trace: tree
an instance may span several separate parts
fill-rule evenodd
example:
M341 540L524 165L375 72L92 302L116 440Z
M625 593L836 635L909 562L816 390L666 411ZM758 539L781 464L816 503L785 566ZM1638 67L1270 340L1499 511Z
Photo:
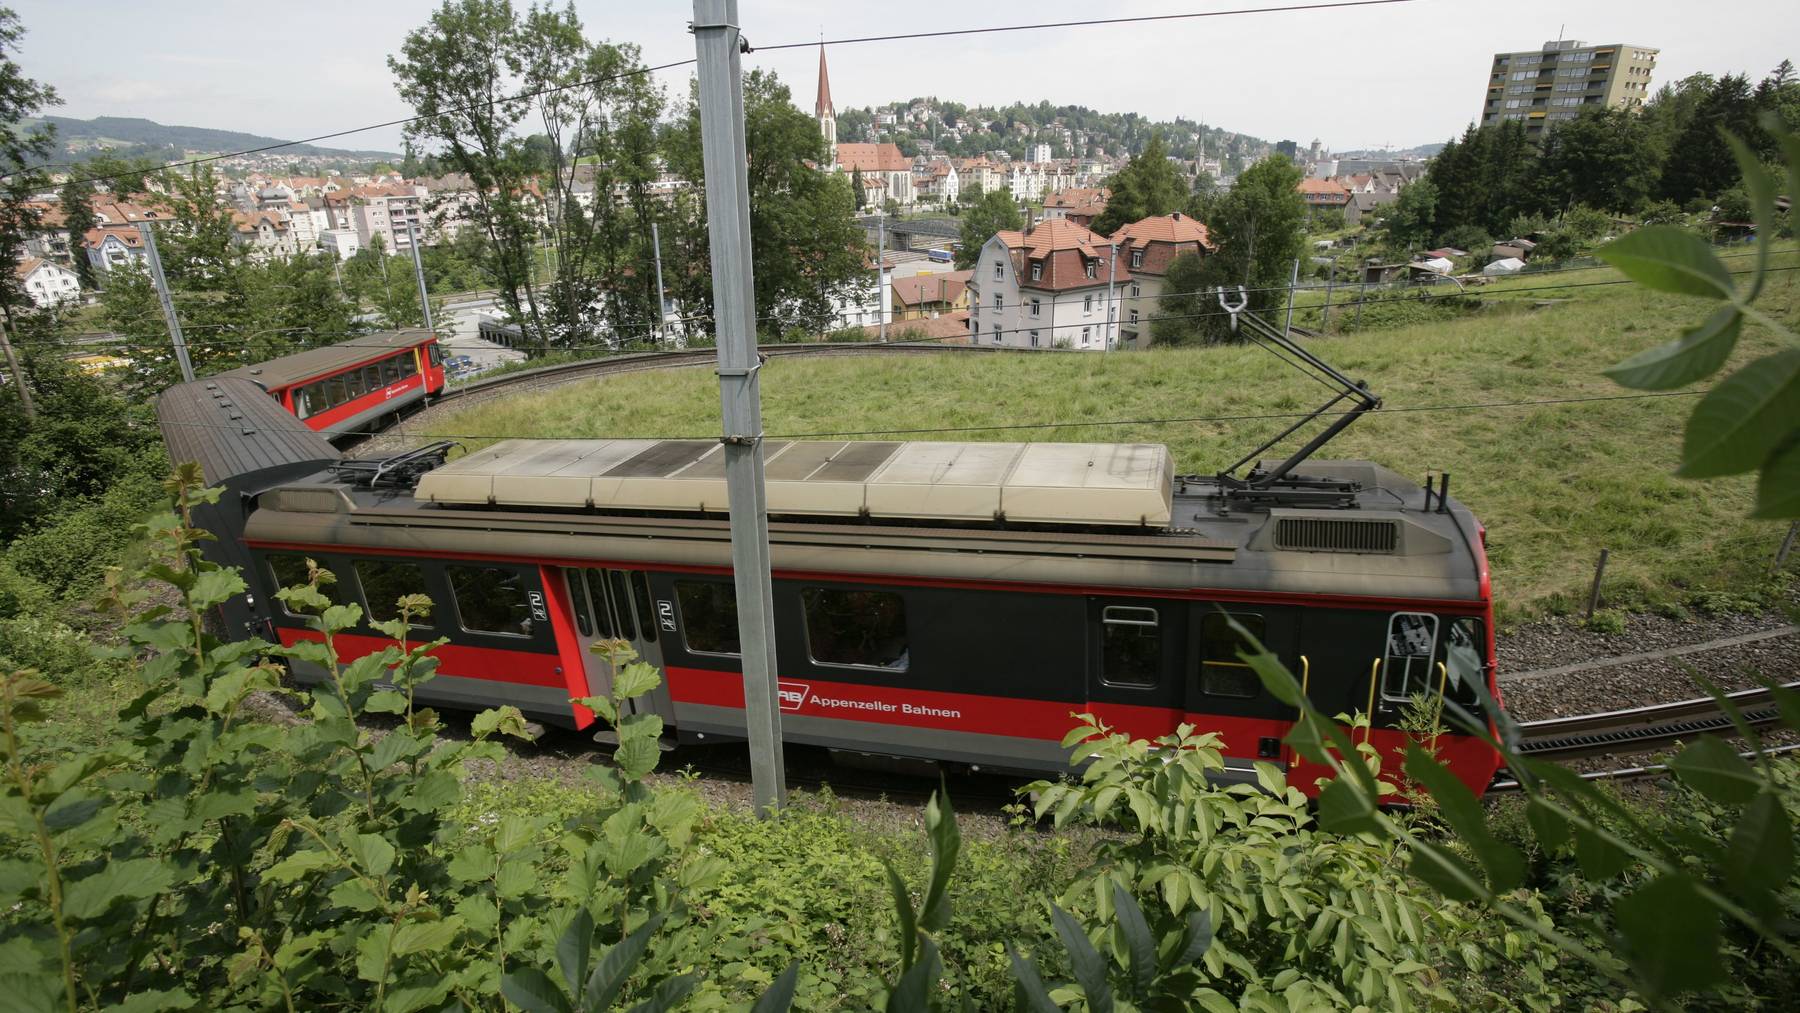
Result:
M1440 189L1431 174L1402 188L1386 220L1386 225L1391 245L1397 250L1411 249L1427 244L1433 234L1434 222L1443 220L1438 211L1440 204Z
M971 268L979 257L982 246L996 233L1006 230L1018 230L1024 227L1019 210L1008 191L997 190L983 195L963 214L960 240L955 259L956 267L960 270Z
M866 201L865 183L860 165L854 167L851 179L851 185L855 207L859 212L864 209Z
M85 235L99 224L92 205L94 191L93 184L82 177L72 175L59 191L59 201L69 247L73 255L75 270L82 285L89 290L99 287L93 265L85 254Z
M46 181L39 166L50 157L54 143L53 131L45 126L25 131L22 123L45 107L61 103L52 88L24 76L13 54L25 32L13 10L0 7L0 178L6 181L0 192L0 255L9 269L0 272L0 310L6 327L0 330L0 346L19 392L25 416L30 419L35 410L29 385L7 334L16 330L16 315L35 305L23 289L23 280L9 267L21 257L28 235L39 228L41 217L29 200Z
M1093 222L1092 229L1102 235L1109 235L1124 225L1147 217L1166 214L1186 207L1190 195L1187 183L1169 160L1167 149L1160 130L1152 133L1142 152L1132 157L1126 166L1108 180L1110 194L1106 208Z
M1583 109L1577 117L1548 130L1544 138L1536 176L1541 206L1554 215L1583 204L1621 214L1633 213L1643 206L1652 188L1654 167L1645 157L1649 140L1638 114L1627 110L1592 107Z
M1306 208L1296 189L1302 174L1286 157L1272 156L1256 163L1237 177L1229 191L1215 201L1206 224L1217 251L1176 272L1171 264L1171 279L1151 332L1156 341L1238 341L1210 293L1214 288L1244 286L1249 310L1268 317L1283 307L1294 261L1304 253Z
M1738 166L1724 137L1725 132L1732 133L1758 148L1763 134L1755 122L1756 110L1747 78L1742 75L1730 75L1718 80L1696 106L1692 119L1674 141L1663 174L1661 196L1680 202L1699 196L1713 196L1737 184L1741 178Z
M868 242L854 215L854 199L848 179L841 174L827 174L815 167L825 160L825 142L814 119L794 106L789 89L771 72L756 70L745 74L743 84L753 264L758 317L764 332L779 333L797 329L815 333L828 329L836 303L865 285L870 275ZM712 303L698 106L691 95L683 116L667 138L669 166L677 174L694 182L689 209L679 215L682 255L691 259L671 271L665 266L665 278L675 278L688 315L711 318Z

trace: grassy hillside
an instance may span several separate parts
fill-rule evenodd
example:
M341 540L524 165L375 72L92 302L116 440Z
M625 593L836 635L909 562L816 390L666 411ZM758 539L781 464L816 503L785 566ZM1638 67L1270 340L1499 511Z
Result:
M1669 338L1702 315L1704 304L1623 285L1569 289L1571 301L1533 308L1536 298L1500 300L1462 319L1321 340L1314 347L1344 372L1367 380L1386 401L1385 410L1354 425L1324 456L1370 458L1420 480L1430 469L1453 473L1453 494L1468 503L1488 527L1497 598L1512 617L1561 608L1581 598L1599 548L1610 548L1608 600L1623 606L1670 606L1767 591L1766 568L1785 525L1746 520L1753 494L1749 476L1701 483L1673 478L1683 423L1696 398L1670 397L1517 407L1434 408L1630 394L1599 374L1614 361ZM763 372L764 410L770 436L1049 423L1209 418L1304 411L1323 401L1324 390L1258 348L1219 347L1107 355L1069 353L969 358L952 356L773 361ZM434 421L435 431L477 445L502 436L711 436L718 432L717 380L709 370L631 374L482 405ZM1214 472L1285 424L1284 419L1227 421L1158 421L914 435L916 439L1099 441L1154 441L1169 444L1182 470ZM1794 273L1778 273L1762 303L1791 320L1800 319ZM1774 339L1753 332L1736 353L1741 360L1774 348ZM1581 281L1605 280L1608 272L1582 272ZM1800 258L1787 252L1777 264L1793 268Z

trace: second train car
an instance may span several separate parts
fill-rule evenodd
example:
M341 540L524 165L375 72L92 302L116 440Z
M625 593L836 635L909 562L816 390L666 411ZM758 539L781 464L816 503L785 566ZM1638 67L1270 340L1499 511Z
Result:
M442 350L434 333L423 328L373 333L220 374L253 381L310 429L331 438L368 431L383 417L395 414L443 391L446 381Z

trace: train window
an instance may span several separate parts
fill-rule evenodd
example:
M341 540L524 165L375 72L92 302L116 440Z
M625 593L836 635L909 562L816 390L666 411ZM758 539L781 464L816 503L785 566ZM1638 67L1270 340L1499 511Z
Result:
M318 398L318 392L314 386L308 386L294 389L293 393L296 416L301 419L307 418L323 407Z
M593 636L593 627L585 584L577 570L570 570L565 573L571 597L572 609L574 613L579 634L584 637Z
M1431 675L1438 621L1436 616L1423 613L1395 613L1390 618L1381 687L1382 700L1394 703L1406 703L1413 695L1424 692L1431 684Z
M384 385L379 364L371 364L363 368L365 389L372 393L381 389Z
M365 392L361 369L355 369L343 374L349 397L353 399L361 397Z
M801 592L809 652L814 663L898 670L907 669L909 652L903 599L893 592L807 588Z
M687 650L692 653L734 655L740 654L738 621L734 588L726 583L676 582L676 593Z
M402 378L409 378L417 373L417 365L413 353L409 351L396 357L398 365Z
M644 641L654 643L657 637L657 625L646 575L641 571L633 571L631 575L633 597L641 627L641 633Z
M328 404L334 408L345 403L348 399L343 378L339 376L330 378L325 381L326 399Z
M443 361L443 354L440 346L435 342L427 346L430 365L435 368L441 368Z
M611 580L612 600L619 628L619 637L630 641L636 638L636 631L632 616L627 579L623 571L609 571Z
M531 610L521 576L516 572L492 567L452 566L447 567L456 608L462 626L466 631L515 636L529 636L532 630Z
M1152 687L1159 682L1162 665L1161 639L1158 612L1153 608L1129 606L1106 606L1102 613L1102 680L1108 684L1138 687Z
M1444 660L1447 667L1448 693L1467 703L1473 703L1479 698L1475 687L1485 687L1487 680L1485 659L1486 639L1482 620L1471 617L1459 617L1452 620L1444 638Z
M1241 659L1240 651L1253 650L1253 645L1242 637L1230 624L1233 619L1260 642L1265 637L1265 618L1259 614L1213 612L1203 615L1200 626L1201 649L1200 664L1201 691L1210 695L1251 699L1261 692L1260 679L1252 667Z
M392 384L398 382L402 377L397 357L391 357L380 362L383 378L386 384Z
M308 584L309 574L305 556L292 554L271 555L267 559L277 589L281 589ZM319 590L333 605L344 604L345 600L340 584L335 581L321 585ZM290 615L301 616L311 614L293 611L283 603L283 611Z
M597 569L589 569L584 571L586 585L595 623L596 635L603 639L610 639L616 636L612 615L607 598L604 571Z
M425 578L420 565L372 560L359 560L353 565L362 587L367 614L372 620L391 621L399 617L397 602L402 596L427 593ZM431 626L429 619L420 619L410 624L415 627Z

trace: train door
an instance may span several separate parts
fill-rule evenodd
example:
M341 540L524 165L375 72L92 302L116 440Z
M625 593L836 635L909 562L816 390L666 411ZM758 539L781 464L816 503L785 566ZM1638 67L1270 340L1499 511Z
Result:
M603 696L611 693L613 673L610 663L590 648L597 642L616 639L629 643L643 662L663 671L659 629L646 574L640 570L589 568L563 568L576 621L576 630L582 651L590 695ZM666 726L672 726L673 712L666 677L655 690L627 704L626 713L656 713L663 717Z
M1090 710L1111 726L1134 737L1147 739L1169 734L1180 721L1180 673L1185 651L1185 606L1180 603L1138 598L1090 598L1087 603L1090 628L1096 632L1089 638L1086 695Z
M1267 692L1258 674L1240 656L1240 652L1252 649L1233 625L1234 621L1279 658L1298 678L1308 665L1298 654L1300 609L1254 604L1197 602L1190 605L1192 633L1186 677L1188 719L1201 731L1218 730L1225 738L1227 763L1234 768L1246 769L1259 760L1287 768L1295 758L1284 740L1298 713Z

